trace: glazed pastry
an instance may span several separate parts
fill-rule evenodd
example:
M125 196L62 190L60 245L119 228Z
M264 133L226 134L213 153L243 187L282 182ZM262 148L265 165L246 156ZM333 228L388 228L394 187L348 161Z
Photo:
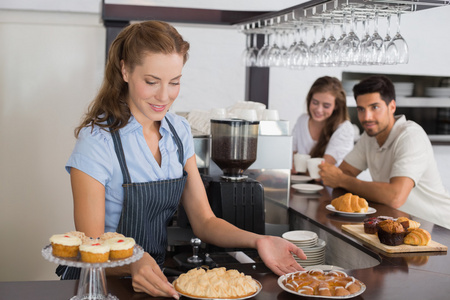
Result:
M429 232L423 229L419 228L415 228L413 229L409 229L407 234L404 239L404 243L410 245L420 246L424 246L428 245L431 240L431 236Z
M364 213L368 211L368 203L364 198L360 198L360 197L356 195L352 195L351 193L346 193L346 194L337 198L333 199L331 203L336 210L340 211L345 212Z
M381 243L391 246L394 246L402 244L406 233L404 227L399 222L392 220L386 220L378 223L378 237Z
M227 299L232 298L239 298L251 296L258 291L258 285L251 277L243 274L236 270L227 270L223 267L221 268L216 268L206 271L202 268L189 270L188 272L180 275L174 283L175 289L179 292L190 297L201 298L213 298L218 299L223 298Z
M289 289L303 295L332 296L347 296L356 293L361 290L362 286L361 282L353 277L349 276L344 272L336 271L325 272L321 270L312 270L308 271L301 271L290 274L285 277L283 281L284 286Z
M82 243L81 239L76 236L75 236L68 233L64 234L57 234L50 237L50 241L52 246L52 254L59 257L70 258L77 257L79 251L79 247Z

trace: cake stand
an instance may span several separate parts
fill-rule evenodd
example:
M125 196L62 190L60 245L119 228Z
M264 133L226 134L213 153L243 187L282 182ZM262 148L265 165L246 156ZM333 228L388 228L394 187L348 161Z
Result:
M62 265L81 268L81 272L78 286L77 295L69 300L118 300L117 297L107 293L107 288L105 272L105 268L116 267L130 264L140 259L143 255L144 251L142 247L138 245L135 245L132 256L128 258L119 260L113 260L103 263L88 263L82 262L77 258L64 258L53 256L52 251L52 245L48 245L42 249L42 254L45 259L51 262Z

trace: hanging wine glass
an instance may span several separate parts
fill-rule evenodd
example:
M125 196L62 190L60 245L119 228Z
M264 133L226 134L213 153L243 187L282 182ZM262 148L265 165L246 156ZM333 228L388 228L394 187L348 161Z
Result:
M360 49L360 40L356 34L356 27L355 8L352 6L350 6L351 17L350 20L351 26L349 32L342 42L340 56L342 61L351 64L355 64L359 61Z
M248 65L247 64L247 59L249 51L251 48L251 34L245 30L248 30L248 28L243 29L244 31L246 36L246 46L241 55L241 61L244 66Z
M280 66L281 62L282 54L280 47L278 45L277 41L279 36L279 32L276 31L278 30L274 30L273 33L273 40L269 50L267 59L269 67Z
M408 63L409 59L409 52L407 43L403 37L400 33L400 27L401 13L400 8L397 12L397 32L388 45L387 52L386 56L389 58L389 63L398 64L404 64Z
M372 54L372 59L371 64L378 65L382 64L384 63L385 53L384 43L383 39L379 34L378 32L379 8L375 8L374 25L374 31L371 38Z
M301 23L298 28L298 32L300 39L292 54L291 55L291 61L294 69L303 69L308 66L309 60L309 48L305 42L304 43L305 34L306 36L306 31L302 25Z
M317 47L316 39L317 41L317 24L314 24L313 27L313 41L309 47L309 61L308 65L313 66L318 66L318 60L319 62Z
M342 20L340 24L341 35L340 36L335 45L333 49L333 60L335 65L338 66L346 66L348 65L341 56L342 52L341 51L342 47L342 43L345 38L347 34L346 21L347 23L346 16L346 12L344 11L342 16Z
M252 34L253 38L253 42L251 47L247 52L246 62L246 66L249 67L256 66L258 52L257 43L257 34L255 33Z
M325 66L323 60L323 48L326 41L326 22L325 17L322 17L321 23L322 21L322 26L320 27L321 31L321 37L317 44L316 45L316 65L319 66Z
M330 17L330 34L323 46L321 56L322 54L322 64L325 66L334 66L335 64L334 58L333 55L334 48L336 44L337 40L334 36L334 26L335 26L334 21L334 17L333 13Z
M281 59L279 65L276 66L284 67L288 65L287 64L289 56L287 44L288 44L289 33L288 31L283 29L280 34L280 45Z
M386 51L389 44L392 39L390 35L391 18L391 14L389 12L386 17L387 22L386 35L383 41L384 46L385 50L385 54L384 61L385 64L392 64L392 61L388 59Z
M268 63L267 58L268 52L270 47L269 42L269 32L266 28L264 35L264 41L263 45L260 50L259 50L257 55L256 66L261 67L268 67ZM267 28L267 23L266 26Z
M360 64L365 65L366 65L370 64L371 58L372 49L371 36L369 32L369 25L370 17L371 17L369 13L368 12L365 19L363 19L364 35L361 41L360 63Z

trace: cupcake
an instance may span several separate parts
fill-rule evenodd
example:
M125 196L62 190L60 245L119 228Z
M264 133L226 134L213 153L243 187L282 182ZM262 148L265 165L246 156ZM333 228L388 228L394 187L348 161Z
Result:
M110 248L110 259L115 260L120 259L124 259L129 257L132 256L134 247L135 245L135 241L133 238L127 237L121 238L123 237L114 237L116 238L111 238L105 241L105 244L109 246Z
M77 257L79 250L79 248L82 242L80 238L70 234L58 234L50 236L50 240L52 247L52 254L59 257L70 258Z
M81 256L81 261L89 263L100 263L107 262L109 258L110 248L109 246L97 240L94 241L89 243L85 243L80 246L79 248Z
M390 219L390 220L394 220L393 219L392 217L382 216L377 216L379 217L374 217L366 218L364 221L364 232L368 234L376 234L378 230L378 226L379 222Z
M369 218L366 218L364 221L364 232L368 234L376 234L378 230L377 225L380 221L377 217L373 217Z
M391 246L394 246L402 244L405 236L405 230L401 223L391 220L386 220L378 223L378 237L381 243Z

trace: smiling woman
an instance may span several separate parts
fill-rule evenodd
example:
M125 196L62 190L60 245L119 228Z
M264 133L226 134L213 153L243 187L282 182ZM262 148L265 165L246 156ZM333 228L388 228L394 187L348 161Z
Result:
M353 139L354 131L349 119L346 103L346 96L341 83L337 78L326 76L316 79L308 93L306 101L308 113L300 116L295 125L293 131L293 153L308 154L312 157L323 157L327 163L339 165L344 157L353 147Z
M167 227L181 200L195 235L204 241L221 247L256 248L264 262L277 274L302 269L290 253L294 253L301 258L306 258L300 248L278 237L265 236L242 230L214 215L209 204L204 186L197 167L190 125L184 118L168 111L179 94L182 70L187 58L189 45L170 24L159 21L148 21L130 25L121 32L112 44L108 56L103 85L81 124L75 131L77 142L65 169L70 172L74 205L75 228L90 237L96 238L106 232L117 232L133 238L145 251L143 257L128 268L113 269L114 274L131 274L134 290L152 295L179 298L177 293L161 271L167 246ZM59 267L57 272L65 279L78 277L78 270Z

